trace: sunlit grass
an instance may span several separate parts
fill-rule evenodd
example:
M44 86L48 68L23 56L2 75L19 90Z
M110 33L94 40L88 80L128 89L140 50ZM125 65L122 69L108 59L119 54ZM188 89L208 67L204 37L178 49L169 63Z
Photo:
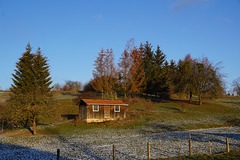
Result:
M152 132L160 132L168 130L170 131L175 130L184 130L204 128L223 127L227 126L231 126L230 122L238 122L239 112L240 110L236 108L232 108L230 104L224 102L213 100L203 100L203 105L199 106L196 99L191 103L185 100L172 100L161 102L153 102L149 100L142 99L134 100L134 104L130 102L127 112L127 117L125 120L105 122L101 123L95 123L87 124L83 122L76 122L78 123L71 122L65 123L51 127L46 128L43 132L50 134L55 134L62 133L66 134L83 130L100 128L123 129L143 129L148 130ZM77 106L69 105L70 100L59 100L59 103L61 103L63 110L75 113L79 110L75 108L74 111L72 108Z

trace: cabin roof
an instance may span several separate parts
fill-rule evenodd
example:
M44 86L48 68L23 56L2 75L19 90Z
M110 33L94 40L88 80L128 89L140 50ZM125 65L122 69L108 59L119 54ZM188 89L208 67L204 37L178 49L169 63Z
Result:
M116 105L127 106L129 105L125 103L121 100L107 100L93 99L82 99L81 102L82 100L85 104L90 105Z

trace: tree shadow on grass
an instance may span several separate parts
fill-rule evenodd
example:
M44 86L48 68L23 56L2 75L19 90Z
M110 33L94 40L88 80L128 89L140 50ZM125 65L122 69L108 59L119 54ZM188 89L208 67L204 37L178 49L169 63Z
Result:
M189 134L190 136L191 134L191 140L197 142L216 142L220 144L226 144L226 139L225 141L222 137L230 139L229 141L229 145L232 146L240 147L240 143L239 145L240 139L240 134L224 133L210 133L202 132L196 133L189 131L171 131L171 128L168 132L158 133L148 134L144 135L149 138L155 139L170 140L174 140L179 139L188 141L190 138ZM234 140L238 141L238 144L235 143L237 142L231 142L231 139L234 139Z
M67 148L72 148L70 149L77 151L81 151L79 152L84 154L82 155L83 154L78 154L78 159L80 155L82 159L84 159L89 158L97 160L103 160L106 158L103 158L95 153L94 152L92 148L91 149L91 144L82 143L81 145L74 144L74 143L69 140L64 136L62 135L56 130L46 129L49 130L49 133L53 133L55 135L59 142L67 146Z
M222 133L205 133L209 135L220 136L222 137L234 139L240 141L240 134L236 134Z
M4 143L0 143L0 159L3 160L8 160L15 159L22 160L29 159L42 160L57 159L57 154L53 154L53 153L46 152L39 150L34 149L21 146L17 145L13 145ZM60 160L67 160L69 159L60 156ZM57 153L57 149L56 148L56 153Z
M158 133L160 134L168 132L173 133L175 131L182 131L185 129L174 125L161 124L153 123L149 123L148 126L149 128L143 129L145 128L142 128L138 131L142 134L146 134L146 136L149 136L148 134L150 134L150 138L151 138L151 133ZM152 138L154 138L153 136Z
M179 108L175 107L163 106L163 108L172 110L179 111L180 113L181 110Z
M63 143L71 148L74 148L75 150L79 150L83 153L88 157L90 157L96 160L103 160L106 158L103 158L95 153L94 152L91 148L90 146L89 148L90 144L85 144L77 145L71 142L64 137L64 136L59 135L57 136L59 141L62 143ZM85 155L83 158L84 160ZM79 154L78 156L80 156Z

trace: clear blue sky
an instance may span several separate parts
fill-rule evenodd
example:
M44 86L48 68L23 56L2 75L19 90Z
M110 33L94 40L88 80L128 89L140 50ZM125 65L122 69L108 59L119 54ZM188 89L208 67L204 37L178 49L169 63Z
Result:
M92 78L93 63L96 58L98 52L102 49L112 48L117 62L119 57L125 48L126 43L129 39L134 38L136 47L148 40L155 48L159 45L162 51L167 55L167 59L177 61L184 58L186 54L190 53L194 58L208 57L210 61L215 64L221 61L223 66L222 72L228 76L225 79L229 87L234 79L240 77L240 1L238 0L83 0L0 0L0 85L1 89L7 89L12 85L11 75L14 71L16 63L23 53L29 41L35 52L40 46L45 57L48 57L51 68L51 75L54 83L58 83L62 84L67 80L80 81L84 83Z

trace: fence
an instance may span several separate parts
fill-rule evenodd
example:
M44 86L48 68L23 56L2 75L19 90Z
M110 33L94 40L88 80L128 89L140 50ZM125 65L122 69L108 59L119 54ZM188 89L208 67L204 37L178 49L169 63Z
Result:
M209 155L213 155L212 154L211 142L209 140L208 145L208 149L210 150L206 151L200 150L199 148L195 147L193 147L193 141L191 139L191 135L189 135L189 152L189 156L192 156L193 154L194 149L197 155L199 152L203 154ZM152 159L151 158L151 149L156 151L161 152L160 155L165 155L169 157L167 158L170 158L170 154L174 154L170 152L159 149L161 148L151 147L150 142L147 142L147 154L146 156L148 160ZM112 150L112 159L115 160L116 158L116 154L120 154L126 157L137 160L142 160L138 158L122 152L118 150L117 150L115 145L113 145ZM228 153L230 151L229 146L229 140L230 139L226 138L226 152ZM61 159L60 158L60 149L57 149L57 160ZM181 153L179 151L178 153L174 153L178 156L176 157L181 157Z

